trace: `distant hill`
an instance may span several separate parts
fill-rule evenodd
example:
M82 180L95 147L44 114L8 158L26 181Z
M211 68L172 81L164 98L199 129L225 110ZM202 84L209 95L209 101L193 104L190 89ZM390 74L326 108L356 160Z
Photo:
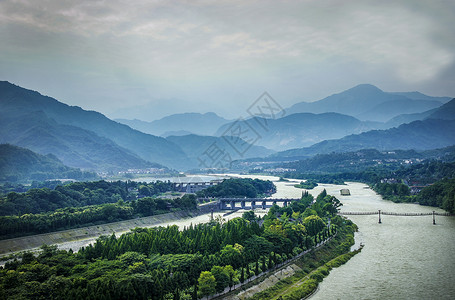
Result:
M42 111L31 112L18 116L13 116L0 112L0 143L9 143L30 149L41 154L46 155L51 153L60 159L65 164L72 167L92 170L107 171L111 171L122 170L130 168L143 168L157 166L159 165L148 162L142 159L130 151L119 146L110 140L99 136L92 132L75 126L58 124L57 122L50 118Z
M216 146L227 152L232 160L255 157L265 157L275 152L264 147L254 145L248 146L249 149L242 155L235 151L235 150L226 140L221 137L190 135L189 135L184 136L171 136L167 137L168 140L180 146L191 160L194 168L205 168L198 160L198 158L204 159L204 151L210 151L209 147L216 142ZM243 140L241 143L245 143Z
M393 94L407 97L407 98L415 100L423 100L438 101L442 103L446 103L452 99L451 97L439 97L429 96L419 92L415 91L413 92L390 92L390 94Z
M442 97L433 97L415 92L411 93L387 93L372 85L368 84L362 84L337 94L332 95L318 101L312 102L301 102L294 105L286 110L294 113L301 112L319 113L334 112L349 115L365 121L367 120L372 121L385 122L398 115L402 114L419 113L440 106L446 98Z
M430 110L435 109L441 106L441 102L436 101L424 100L414 100L406 98L404 99L397 99L389 101L384 102L361 114L356 117L362 120L368 120L381 122L387 121L397 116L397 113L401 114L418 114Z
M51 154L44 156L27 149L7 144L0 144L0 181L7 181L11 182L33 180L41 181L51 179L70 179L83 180L96 178L96 173L83 172L78 169L67 167L56 157Z
M430 115L425 118L428 119L436 119L451 120L455 120L455 98L443 105L441 107L434 111L432 111Z
M21 130L17 130L17 134L29 134L30 130L35 130L35 140L39 140L39 135L43 134L47 139L62 140L68 140L69 136L65 136L65 131L60 125L71 125L71 131L77 131L76 127L90 132L93 134L78 132L77 136L82 139L82 135L90 135L88 146L97 144L99 154L102 155L102 150L105 146L126 159L137 156L142 159L137 161L140 165L144 165L144 161L155 162L177 168L187 160L185 153L176 145L162 138L140 132L129 127L111 120L97 112L84 110L79 107L69 106L50 97L44 96L36 92L19 87L3 80L0 84L0 110L2 114L16 119L16 124ZM53 127L54 133L50 135L40 123L20 122L26 114L34 113L42 111L49 120L45 121L51 124L52 119L55 123ZM39 149L29 147L41 153L54 153L58 151L62 153L68 151L54 143L54 149L50 146L46 148L46 144L42 143ZM87 142L80 140L76 148L80 157L91 157L94 148L84 148ZM28 139L15 136L10 138L22 140L21 146L28 147ZM77 153L74 149L74 143L66 146L70 153ZM66 163L68 158L61 155L56 155ZM114 166L118 162L106 157ZM14 144L14 140L10 141L3 138L2 142L9 142ZM80 159L75 154L75 160ZM72 163L68 165L76 166Z
M295 157L329 153L336 152L345 152L356 151L362 149L370 149L384 150L395 149L408 150L412 149L417 150L426 150L447 147L455 144L455 120L449 120L427 119L422 121L416 121L409 124L404 124L396 128L385 130L374 130L355 135L351 135L335 140L326 140L307 148L293 149L277 153L275 156L286 157Z
M309 146L324 140L340 138L355 133L359 133L380 127L382 124L371 122L363 122L353 117L336 113L325 113L321 114L305 113L292 114L278 119L259 119L262 123L267 124L265 129L262 127L253 119L241 121L241 123L248 123L241 126L249 129L248 125L256 131L260 135L260 139L258 139L257 144L277 151L293 148ZM219 128L216 134L220 136L235 123L229 123Z
M394 117L384 124L384 128L382 129L388 129L393 127L397 127L403 124L425 119L438 109L438 108L424 112L420 113L408 114L402 114Z
M427 119L430 118L434 119L438 119L455 120L455 98L443 105L437 108L426 111L421 113L411 114L405 114L397 116L393 118L386 123L385 124L385 128L389 128L398 126L405 123L410 123L414 121Z
M186 131L190 134L205 135L213 135L218 128L224 124L228 123L229 121L212 112L209 112L204 114L198 113L190 113L174 114L155 121L149 122L138 120L115 119L120 122L140 131L154 135L165 136L170 135L170 132Z

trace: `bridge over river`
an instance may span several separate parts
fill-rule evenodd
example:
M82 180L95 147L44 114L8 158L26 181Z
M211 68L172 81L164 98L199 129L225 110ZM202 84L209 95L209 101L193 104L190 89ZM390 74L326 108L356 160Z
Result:
M387 212L379 210L378 211L368 212L338 212L339 215L377 215L379 216L378 223L382 223L381 216L381 215L402 216L433 216L433 224L436 224L435 220L435 216L453 216L449 213L438 213L434 211L433 212L423 213L403 213Z
M272 207L275 204L281 203L286 207L290 202L295 201L301 200L297 198L296 199L282 198L218 198L218 205L220 210L228 210L247 209L251 209L260 208L264 209Z

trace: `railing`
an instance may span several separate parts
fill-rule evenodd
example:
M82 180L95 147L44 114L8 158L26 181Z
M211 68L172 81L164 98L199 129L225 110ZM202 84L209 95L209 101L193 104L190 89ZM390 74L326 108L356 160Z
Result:
M401 216L427 216L432 215L433 217L433 225L437 225L436 224L435 216L453 216L452 214L448 213L438 213L434 211L430 213L404 213L390 212L386 212L379 210L375 212L339 212L336 214L341 215L379 215L379 219L378 223L381 224L382 222L381 217L381 213L382 215Z
M380 214L384 215L403 216L426 216L430 215L445 216L453 216L449 213L440 213L436 212L422 213L404 213L388 212L380 211L377 211L373 212L338 212L339 215L376 215Z

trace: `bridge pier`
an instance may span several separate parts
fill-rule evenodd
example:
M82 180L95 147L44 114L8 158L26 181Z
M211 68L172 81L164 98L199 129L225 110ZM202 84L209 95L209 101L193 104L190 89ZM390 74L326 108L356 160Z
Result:
M241 201L241 208L244 209L245 207L245 201Z
M231 205L231 209L234 210L235 208L235 201L231 201L230 203Z
M283 206L286 207L287 207L288 203L287 201L284 201Z
M382 223L381 220L381 210L378 210L379 216L379 222L377 223L381 224Z
M264 209L265 211L266 207L266 201L262 201L262 209Z
M436 225L435 218L435 211L432 212L433 218L433 225Z

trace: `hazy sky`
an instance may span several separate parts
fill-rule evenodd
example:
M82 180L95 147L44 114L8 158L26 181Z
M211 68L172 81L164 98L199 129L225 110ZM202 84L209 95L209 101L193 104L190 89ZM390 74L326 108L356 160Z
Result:
M222 116L233 118L246 115L245 110L263 91L267 91L285 108L299 101L313 101L362 83L371 83L386 91L420 91L431 95L455 97L455 1L424 0L390 1L262 1L128 1L0 0L0 78L53 97L65 103L99 111L111 117L154 119L168 114L186 111L199 112L214 111Z

